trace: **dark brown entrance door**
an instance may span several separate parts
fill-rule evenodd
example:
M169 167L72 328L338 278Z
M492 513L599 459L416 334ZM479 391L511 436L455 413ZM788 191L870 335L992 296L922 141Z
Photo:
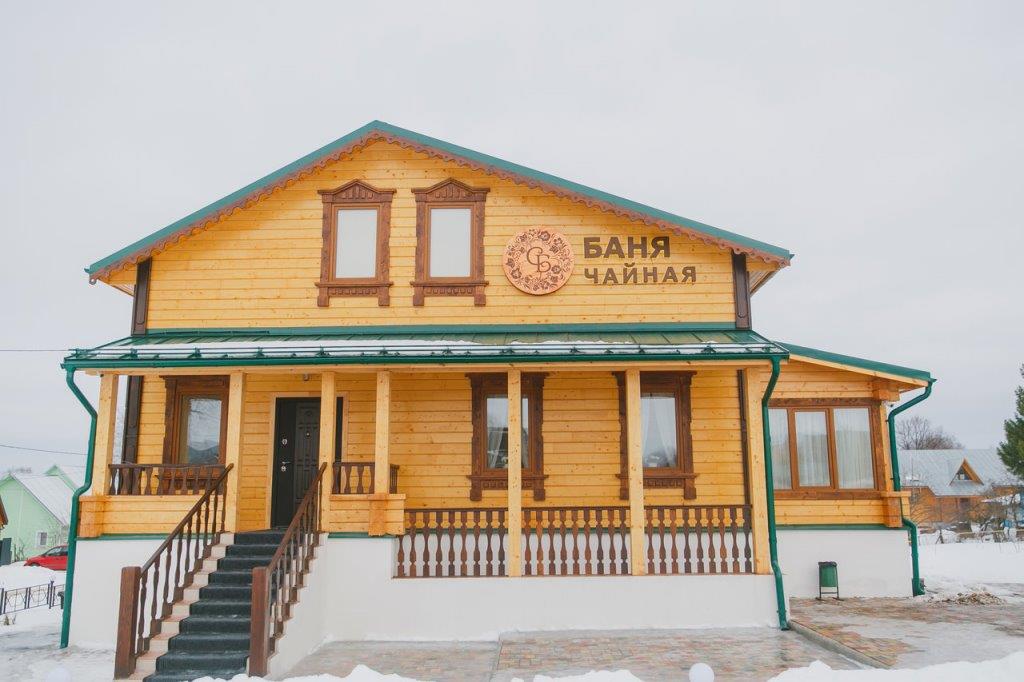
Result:
M314 480L318 466L319 453L320 401L314 398L279 398L276 402L274 459L271 510L271 526L284 527L290 523L299 504ZM340 397L337 404L336 443L336 457L340 456L341 424L342 406Z

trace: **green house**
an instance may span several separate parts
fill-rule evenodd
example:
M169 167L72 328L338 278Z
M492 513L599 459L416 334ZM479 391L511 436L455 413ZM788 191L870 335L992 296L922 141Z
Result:
M81 485L84 475L84 467L55 465L42 474L10 473L0 479L0 505L5 510L6 522L0 530L0 539L11 537L13 558L19 560L38 554L53 546L66 542L70 515L71 497L74 489Z

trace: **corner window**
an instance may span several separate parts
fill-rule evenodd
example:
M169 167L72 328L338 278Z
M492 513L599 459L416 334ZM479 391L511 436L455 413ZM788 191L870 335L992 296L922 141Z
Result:
M472 447L471 500L481 500L483 490L507 490L508 446L510 437L508 423L508 407L507 376L502 374L469 374L472 392L473 443ZM544 500L542 453L542 423L543 375L523 374L521 386L521 430L518 436L522 445L522 477L524 489L533 489L535 500Z
M489 189L470 187L454 179L449 179L429 188L412 190L417 202L416 256L413 305L422 306L426 296L472 296L476 305L485 305L484 255L483 247L485 199Z
M355 180L336 189L319 191L323 204L323 244L320 280L316 284L318 288L317 304L322 307L328 306L331 298L345 296L375 296L381 306L389 305L389 289L392 284L389 280L389 245L391 205L394 190L379 190L361 181Z
M696 495L692 450L690 388L692 372L668 372L664 373L640 373L640 413L641 443L645 488L683 488L685 499L694 499ZM618 373L620 413L620 497L628 500L628 477L627 428L625 414L625 374Z
M827 406L797 401L787 401L787 406L772 407L769 411L774 488L778 491L830 492L875 490L876 486L876 459L879 455L872 417L879 408L868 405L858 406Z
M165 422L164 463L214 465L222 463L224 459L227 415L228 381L226 377L164 377L167 392Z

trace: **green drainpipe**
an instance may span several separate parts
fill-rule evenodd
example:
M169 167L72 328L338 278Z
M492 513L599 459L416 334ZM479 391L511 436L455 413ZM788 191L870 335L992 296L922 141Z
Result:
M887 420L891 463L893 490L899 492L902 488L900 480L895 422L896 415L924 400L930 396L934 379L930 379L923 393L890 411ZM911 547L912 569L913 574L912 583L912 595L921 596L924 592L920 577L918 543L918 529L915 523L904 515L902 515L902 526L908 530ZM902 499L900 503L902 513Z
M66 369L66 382L71 391L90 415L90 426L84 484L73 493L71 504L71 512L68 541L68 561L66 573L64 602L63 607L60 647L64 648L68 646L70 627L70 618L74 583L79 515L79 497L91 488L93 468L94 450L94 443L97 426L97 412L74 382L74 369Z
M775 512L775 505L769 417L769 401L775 387L780 371L780 360L776 357L771 357L772 371L770 379L762 399L762 417L767 509L770 559L774 577L780 629L789 630L782 573L778 561L778 555Z

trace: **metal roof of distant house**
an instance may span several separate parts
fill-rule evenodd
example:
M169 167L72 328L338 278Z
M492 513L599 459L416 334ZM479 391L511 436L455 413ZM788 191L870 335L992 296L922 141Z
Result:
M1024 481L1014 476L1005 466L994 448L986 449L912 450L900 450L900 469L902 485L909 487L927 487L937 496L973 496L983 494L993 486L1024 485ZM955 476L965 461L971 470L980 478L980 482L955 480Z
M85 268L91 279L98 279L113 271L141 260L221 218L236 209L249 204L292 181L368 144L378 141L394 143L423 153L619 214L625 217L657 225L694 238L784 266L794 255L786 249L680 216L571 181L379 121L372 122L145 237L99 260Z
M72 491L58 475L36 475L16 473L10 475L25 487L62 526L68 525L70 521Z
M44 473L50 474L58 472L64 476L73 488L77 489L84 484L85 476L85 465L78 465L56 464Z

